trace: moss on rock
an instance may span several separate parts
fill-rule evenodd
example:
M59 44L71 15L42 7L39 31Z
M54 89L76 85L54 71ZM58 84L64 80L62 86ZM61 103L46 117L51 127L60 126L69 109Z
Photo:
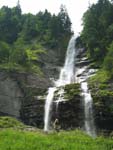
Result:
M97 128L107 130L113 130L112 124L113 122L113 82L111 81L110 80L108 75L107 77L107 73L102 71L102 72L97 73L97 74L89 79L89 84L91 91L91 92L93 99L94 106L95 112L95 119Z
M2 117L0 117L0 128L8 128L17 127L15 128L20 127L24 127L25 125L21 122L14 118L6 116Z
M46 94L47 90L47 89L38 88L34 87L36 88L31 87L27 87L24 91L25 92L27 97L37 96L41 95L42 96Z
M67 84L64 88L64 93L65 91L64 96L64 98L69 100L74 98L76 96L80 96L80 84L78 83L74 83L72 84Z

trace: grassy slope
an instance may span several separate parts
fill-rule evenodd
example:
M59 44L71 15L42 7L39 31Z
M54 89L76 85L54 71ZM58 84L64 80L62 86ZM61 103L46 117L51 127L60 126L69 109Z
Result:
M94 139L93 139L90 137L79 131L64 132L47 134L42 133L38 131L34 132L26 131L22 131L11 129L2 129L0 132L0 150L112 150L113 148L113 140L111 139L106 139L101 137Z
M17 120L13 118L9 117L0 117L0 150L113 150L113 139L109 138L97 137L99 138L94 139L82 132L77 130L73 131L62 131L58 133L49 133L51 134L44 133L35 128L33 128L26 126ZM28 130L33 130L31 131Z

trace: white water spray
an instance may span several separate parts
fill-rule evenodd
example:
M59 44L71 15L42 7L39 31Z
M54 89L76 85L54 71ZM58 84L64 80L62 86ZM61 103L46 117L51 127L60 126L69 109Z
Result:
M69 44L67 50L65 61L64 66L61 70L60 73L59 78L56 82L56 85L57 87L72 83L72 81L73 83L75 79L74 78L74 73L75 75L74 69L75 61L75 57L77 54L77 52L75 48L75 37L73 36L69 42Z
M55 87L49 88L48 93L46 100L45 109L44 124L44 129L45 131L49 131L50 125L50 111L52 103L54 96L54 92L56 91L57 87L61 86L74 82L74 63L75 63L74 59L76 54L75 49L75 37L73 36L69 42L66 55L64 66L61 70L60 73L59 78L55 83ZM58 103L61 101L62 97L62 90L59 98L57 102L57 106L58 108Z

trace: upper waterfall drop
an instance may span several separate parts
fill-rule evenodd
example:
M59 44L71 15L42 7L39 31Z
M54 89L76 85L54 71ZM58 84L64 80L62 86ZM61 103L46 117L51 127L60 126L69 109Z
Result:
M57 87L61 86L74 82L75 78L74 79L75 70L74 72L75 61L75 57L77 54L75 47L75 42L76 38L74 35L69 42L66 54L65 61L64 65L60 72L59 77L60 78L56 81L56 85Z

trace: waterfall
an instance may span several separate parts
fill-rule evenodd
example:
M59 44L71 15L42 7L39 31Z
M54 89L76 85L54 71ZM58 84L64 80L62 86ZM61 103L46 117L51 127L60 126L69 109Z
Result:
M84 109L84 127L83 127L87 134L88 134L93 137L96 137L96 130L94 122L93 111L93 102L90 91L89 92L88 86L87 79L92 76L94 75L97 70L95 69L88 69L88 67L86 64L83 68L83 65L82 68L80 67L77 68L76 75L76 82L80 83L81 87L81 91L82 101ZM83 62L85 63L87 62L87 58L83 57L81 61L79 59L79 63Z
M75 43L75 36L73 36L70 40L68 46L66 55L65 60L64 66L63 67L60 72L59 79L55 82L55 86L48 89L48 94L46 98L45 108L44 123L44 131L49 131L50 127L50 112L52 104L53 98L54 98L54 94L57 88L58 87L74 82L74 65L75 61L74 59L76 54ZM58 99L57 104L57 108L58 106L59 101L61 101L62 91L61 89L61 93Z
M69 42L66 55L65 62L63 67L60 72L59 78L56 82L57 87L61 86L74 82L74 73L75 75L74 69L75 61L75 57L77 54L77 52L75 48L75 36L73 36Z
M83 99L84 109L84 116L85 114L84 122L84 126L85 130L90 136L95 137L96 137L96 132L94 122L92 103L93 103L92 100L91 94L89 90L88 91L88 86L87 82L82 82L81 85Z
M77 57L78 51L75 47L75 37L73 36L70 40L68 46L66 55L65 60L64 66L61 69L59 76L59 78L55 83L54 87L49 88L48 90L48 94L46 98L45 108L44 125L44 129L45 131L49 131L50 127L50 117L52 104L54 96L54 94L58 87L63 86L64 86L67 84L73 83L75 82L79 82L81 86L82 93L81 93L83 98L84 108L84 117L85 115L84 121L85 131L90 135L94 137L96 136L95 128L94 123L93 117L92 100L91 94L89 90L88 89L87 81L86 81L89 76L92 76L88 74L93 72L90 70L91 69L87 70L87 66L81 68L81 66L80 65L77 69L77 66L75 71L75 65L80 62L77 61ZM64 90L65 89L61 88L58 94L59 94L58 100L56 102L56 111L58 111L58 106L59 102L63 101L63 98ZM84 58L81 61L82 63L88 59ZM78 74L79 76L76 75Z
M52 87L48 89L48 94L46 98L45 109L45 116L44 123L45 123L44 127L44 131L48 131L49 130L50 122L50 110L52 102L54 95L55 90L56 92L56 88L54 87Z

